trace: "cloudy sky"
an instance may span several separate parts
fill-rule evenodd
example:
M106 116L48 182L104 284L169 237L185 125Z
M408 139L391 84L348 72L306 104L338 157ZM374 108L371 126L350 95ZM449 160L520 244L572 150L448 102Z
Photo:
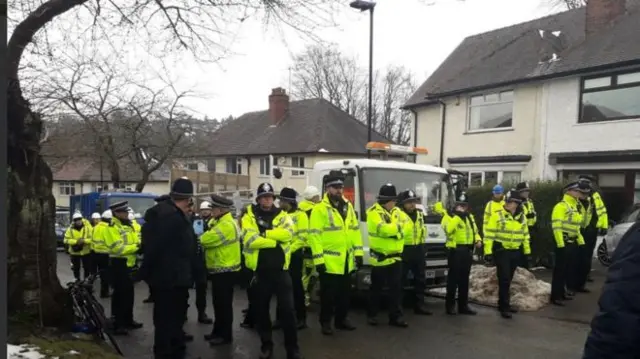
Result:
M428 6L426 0L379 0L375 11L374 28L374 67L384 67L389 64L402 64L416 73L419 82L424 81L466 36L514 24L550 14L562 10L549 4L549 0L434 0L435 4ZM197 111L210 117L237 116L246 112L266 109L270 89L279 86L287 88L289 84L289 69L292 54L304 48L304 40L288 35L285 40L274 34L264 34L260 23L250 23L242 28L232 49L236 53L218 65L199 65L185 66L182 79L194 85L206 98L190 100L189 105ZM323 30L319 35L327 41L336 43L343 52L356 56L363 67L367 66L368 57L369 21L368 14L355 11L346 12L338 17L339 28Z

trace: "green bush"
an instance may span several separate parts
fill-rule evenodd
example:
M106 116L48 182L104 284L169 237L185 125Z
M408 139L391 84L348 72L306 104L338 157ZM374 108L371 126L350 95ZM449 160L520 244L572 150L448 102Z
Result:
M554 241L551 226L551 213L555 205L562 197L562 189L565 183L554 181L530 181L529 185L531 189L531 198L534 204L537 215L537 231L533 233L532 254L534 261L539 261L540 259L547 258L554 248ZM486 203L491 199L491 192L493 185L485 185L487 186L468 188L466 191L469 197L470 207L475 216L478 227L482 234L483 214ZM516 185L504 185L505 192Z

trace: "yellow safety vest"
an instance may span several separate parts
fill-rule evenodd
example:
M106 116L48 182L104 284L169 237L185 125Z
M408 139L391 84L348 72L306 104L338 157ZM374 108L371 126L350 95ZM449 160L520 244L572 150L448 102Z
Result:
M245 263L246 267L254 271L258 268L259 253L261 249L276 248L279 244L284 253L285 259L283 269L287 270L290 262L291 246L294 235L293 223L291 219L284 211L280 211L272 220L273 229L267 230L263 236L261 236L258 224L252 206L248 206L246 214L242 217L241 224L243 243L243 252L245 256Z
M344 197L346 213L344 219L337 209L332 205L326 193L321 201L313 207L309 224L309 232L308 241L313 254L314 265L325 264L327 273L340 275L345 274L345 262L349 273L355 270L355 256L363 256L363 245L357 217L350 201Z
M503 200L497 202L493 200L490 200L486 205L485 207L483 219L483 232L486 227L492 214L493 213L497 211L502 210L504 209L505 201Z
M289 213L294 225L294 239L291 247L291 252L294 253L303 248L309 247L308 240L309 223L309 219L308 215L303 211L298 209L292 213Z
M75 229L72 224L66 231L64 237L64 244L68 245L68 254L76 256L83 256L89 254L91 251L92 235L92 228L87 222L83 221L83 227L79 230ZM84 244L79 251L75 251L72 247L77 244L79 239L84 239Z
M476 242L480 242L481 239L473 214L469 213L467 217L464 219L457 215L451 216L453 217L447 215L447 219L443 226L447 237L446 246L448 248L455 248L459 245L472 245ZM442 222L445 222L444 217Z
M307 200L303 200L298 204L298 208L302 211L306 213L308 217L310 217L311 211L315 205L315 203L311 201Z
M131 268L135 266L137 258L137 253L139 249L139 241L138 236L132 226L122 224L122 223L119 219L114 217L109 227L104 232L105 244L109 250L109 256L112 258L125 258L127 261L127 266Z
M522 206L525 217L530 214L534 214L533 218L526 218L527 224L530 228L536 224L537 220L537 213L536 213L533 201L530 199L526 200L528 201L523 202Z
M387 266L401 260L401 256L404 246L404 241L402 227L393 213L400 210L396 207L390 212L383 207L378 203L376 203L367 210L367 224L370 254L372 266Z
M105 231L109 228L109 223L102 221L95 226L93 231L92 248L96 253L100 253L104 254L109 253L109 250L105 243Z
M422 211L416 209L416 218L415 222L404 210L400 209L391 212L397 222L400 224L405 246L418 245L426 243L426 230L424 222L424 216Z
M551 222L552 228L555 241L558 248L562 248L565 246L564 235L565 233L570 240L575 240L580 245L584 245L584 239L580 230L584 220L583 215L578 208L579 200L565 193L562 200L553 207Z
M207 232L203 233L200 240L205 256L206 267L210 273L216 273L235 272L241 270L241 259L240 230L236 222L231 213L227 213L216 219L211 219L208 223L209 228Z
M585 228L589 226L592 220L594 208L597 216L596 228L601 229L608 229L609 224L608 221L608 215L606 207L599 193L598 192L594 192L587 198L588 206L581 206L581 213L583 217L583 221L581 227Z
M526 255L531 253L528 228L526 218L521 214L515 217L503 208L503 209L493 212L484 230L484 251L485 255L491 255L493 251L493 241L500 242L502 246L505 250L518 250L522 247Z

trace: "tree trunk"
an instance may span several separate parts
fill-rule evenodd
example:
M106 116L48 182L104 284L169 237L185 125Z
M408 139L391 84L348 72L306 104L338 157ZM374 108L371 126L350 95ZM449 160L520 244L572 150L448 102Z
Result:
M143 171L143 176L141 180L136 183L135 191L139 193L143 191L146 184L149 181L150 175L151 174L146 172L148 171Z

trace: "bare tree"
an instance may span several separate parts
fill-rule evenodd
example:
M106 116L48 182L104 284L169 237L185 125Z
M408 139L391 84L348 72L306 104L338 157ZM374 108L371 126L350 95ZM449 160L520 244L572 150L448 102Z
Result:
M574 9L585 6L586 5L588 0L550 0L552 1L551 5L565 7L568 9Z
M86 28L90 38L110 40L110 35L120 32L133 41L146 37L150 42L140 43L154 53L189 50L201 60L217 60L228 51L233 35L226 26L257 17L277 27L291 28L312 38L316 27L333 25L331 16L343 2L336 0L258 0L214 1L193 0L171 1L156 0L142 1L120 0L18 0L10 2L9 20L17 20L11 24L12 32L7 45L6 57L8 134L8 239L8 310L10 314L21 312L39 319L41 325L67 325L73 316L69 314L68 298L57 277L54 225L55 202L52 193L52 173L40 154L43 125L41 115L32 111L30 104L24 97L19 72L30 65L22 63L26 51L34 56L49 56L55 49L46 46L46 28L59 22L60 18L81 10L93 14L91 19L76 22Z
M343 55L336 47L323 47L319 45L314 45L307 48L301 53L294 57L294 65L292 69L292 94L296 99L315 98L321 98L325 99L357 119L365 122L367 114L367 90L368 86L367 69L361 68L355 58ZM395 142L403 144L409 142L409 132L410 122L408 114L398 109L411 95L416 88L412 73L406 68L399 66L391 66L382 71L376 71L374 75L372 117L372 127L382 135Z

